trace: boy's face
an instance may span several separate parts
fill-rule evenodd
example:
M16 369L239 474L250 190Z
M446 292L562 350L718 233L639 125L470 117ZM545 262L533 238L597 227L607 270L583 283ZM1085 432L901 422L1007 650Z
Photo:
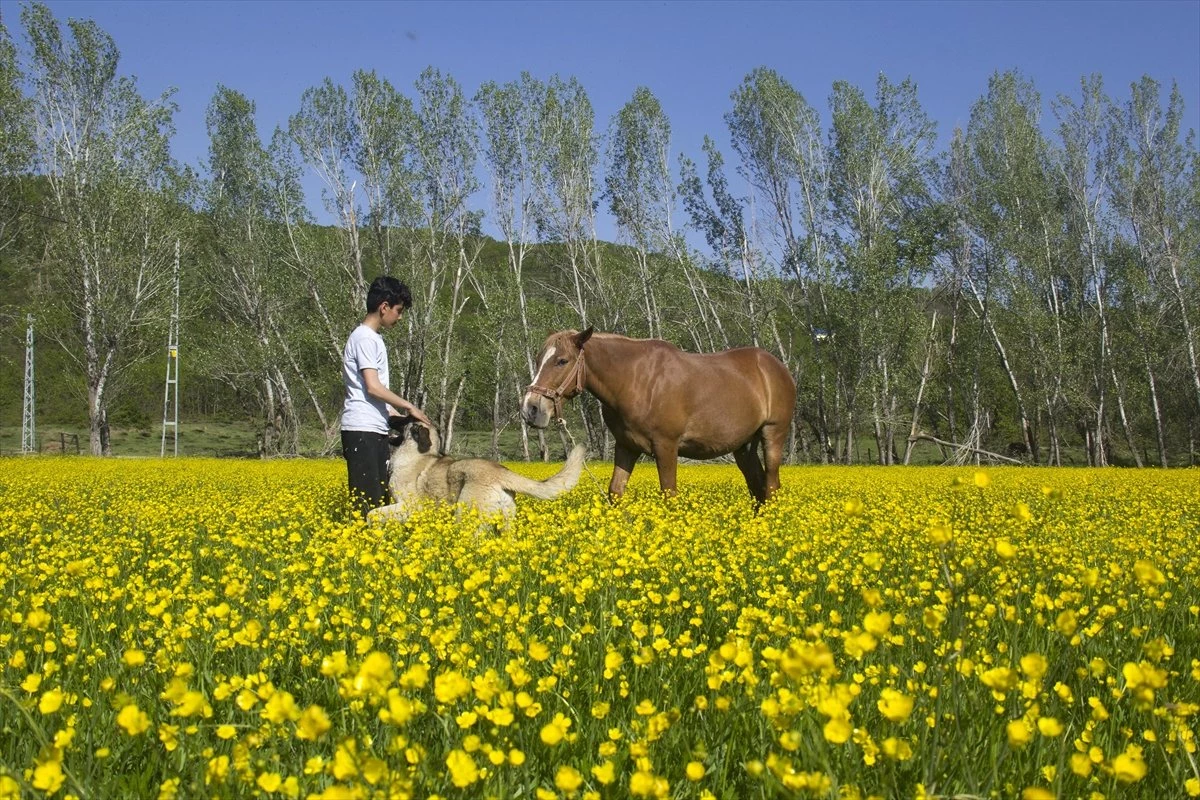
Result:
M393 327L401 318L403 311L403 306L399 304L393 305L385 301L379 305L379 309L382 325L387 328Z

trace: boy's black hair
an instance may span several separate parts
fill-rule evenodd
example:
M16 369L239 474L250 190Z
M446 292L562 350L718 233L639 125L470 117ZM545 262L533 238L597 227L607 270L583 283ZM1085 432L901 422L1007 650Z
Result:
M399 305L406 310L412 307L412 299L410 289L398 279L391 276L379 276L372 281L367 294L366 309L369 314L376 311L382 303L386 302L390 305Z

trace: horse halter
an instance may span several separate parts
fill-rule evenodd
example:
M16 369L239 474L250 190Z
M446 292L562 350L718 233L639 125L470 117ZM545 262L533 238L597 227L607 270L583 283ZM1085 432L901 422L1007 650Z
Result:
M562 401L576 396L582 392L584 388L586 370L583 349L579 347L577 359L556 389L546 389L533 382L528 388L528 392L540 395L550 400L553 404L555 416L562 420Z

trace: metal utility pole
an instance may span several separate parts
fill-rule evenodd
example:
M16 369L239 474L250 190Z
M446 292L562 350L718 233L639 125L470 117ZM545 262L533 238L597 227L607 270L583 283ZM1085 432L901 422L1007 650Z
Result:
M34 348L33 317L30 313L27 317L28 325L27 329L22 420L22 438L21 451L24 455L37 452L35 426Z
M178 457L178 422L179 326L180 271L180 244L178 238L175 247L174 274L174 302L169 327L166 370L166 376L164 388L163 424L160 457L165 457L167 430L169 425L173 431L173 455Z

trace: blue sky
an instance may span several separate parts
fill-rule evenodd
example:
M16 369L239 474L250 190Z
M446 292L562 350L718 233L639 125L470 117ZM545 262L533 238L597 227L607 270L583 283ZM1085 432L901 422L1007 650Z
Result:
M144 95L155 95L172 86L177 88L175 156L195 165L207 157L205 109L219 83L239 90L256 102L260 133L265 139L297 109L302 91L328 77L348 86L354 69L375 69L403 91L430 64L455 77L471 96L484 80L509 81L525 69L540 77L575 75L589 92L601 130L640 85L648 86L661 101L673 127L673 149L699 160L701 140L706 133L728 148L724 117L731 93L749 71L761 64L776 69L824 114L833 81L848 80L870 93L880 71L895 81L913 77L926 112L936 121L943 144L955 126L964 126L991 73L1016 67L1032 79L1046 101L1060 93L1077 94L1080 76L1099 71L1111 96L1124 100L1130 83L1147 73L1166 85L1177 80L1187 103L1187 126L1200 129L1200 0L1125 2L697 2L322 2L151 0L52 0L48 4L59 18L90 17L115 38L122 55L122 73L136 75ZM19 4L0 0L4 23L17 34Z

